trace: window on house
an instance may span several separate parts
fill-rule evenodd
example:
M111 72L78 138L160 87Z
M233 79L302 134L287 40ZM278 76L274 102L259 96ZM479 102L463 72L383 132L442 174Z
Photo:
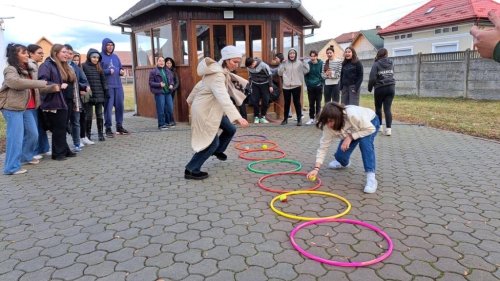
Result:
M137 66L150 66L154 65L153 58L151 42L150 30L146 31L136 32L135 34L136 52L136 56Z
M401 36L397 35L395 36L395 40L397 40L401 38L399 37Z
M402 34L400 38L402 39L405 39L406 37L406 35L404 34L403 35Z
M458 51L458 42L452 42L448 43L441 43L433 44L432 49L433 49L433 53L437 53L454 52Z
M198 62L202 60L205 57L209 57L211 56L210 45L210 26L208 25L196 25L196 42L197 54Z
M169 24L153 29L153 34L154 56L154 62L156 62L156 59L160 56L173 58L172 30L171 25L172 24Z
M293 48L295 48L297 52L297 56L299 57L301 53L302 41L302 37L300 33L295 32L293 38Z
M443 28L443 33L446 33L450 31L450 28Z
M288 51L292 48L292 41L293 35L292 30L285 30L283 34L283 50L285 58L286 59Z
M458 31L458 26L454 26L456 27L452 27L452 32L454 32Z
M270 38L271 42L271 57L273 60L275 56L278 52L278 40L277 36L279 28L279 22L275 21L274 20L271 24L271 34Z
M244 25L234 25L233 28L233 44L241 50L242 50L242 53L246 54L246 26ZM241 62L240 66L244 68L245 64L246 55L244 55Z
M260 25L250 25L249 28L250 45L249 56L253 57L257 57L262 59L262 29Z
M226 26L224 25L215 25L213 26L214 32L214 37L213 35L214 41L214 57L216 61L220 60L221 56L221 54L220 50L226 46L227 45Z
M440 34L442 30L440 29L435 29L435 34Z
M180 37L180 41L179 41L181 53L181 61L178 63L181 65L188 65L189 63L188 33L187 30L187 21L183 20L179 20Z
M407 38L412 38L412 34L410 33L411 34L407 34Z
M412 55L413 53L412 49L410 48L402 48L398 49L393 49L393 56L403 56Z

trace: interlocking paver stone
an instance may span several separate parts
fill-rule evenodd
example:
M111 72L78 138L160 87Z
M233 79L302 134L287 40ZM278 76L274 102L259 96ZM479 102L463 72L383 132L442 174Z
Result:
M290 244L289 233L299 222L276 215L269 207L269 202L275 195L255 186L259 176L246 170L248 162L239 158L232 142L227 151L228 161L222 162L211 156L204 166L211 176L204 181L187 181L182 176L184 165L192 153L188 125L180 123L168 132L156 131L156 120L128 115L125 122L133 134L117 137L87 148L77 157L62 164L45 158L40 165L28 167L29 173L37 178L0 176L0 280L103 281L144 280L315 280L403 280L418 281L441 280L496 280L500 278L498 245L500 229L498 210L500 199L498 179L500 156L491 152L499 150L499 143L426 127L395 123L393 137L376 136L378 192L372 196L362 193L364 173L358 149L352 155L352 165L347 169L336 171L321 169L320 176L324 184L319 190L334 192L347 198L353 206L347 218L363 220L380 227L390 235L394 243L394 253L383 262L364 268L346 268L323 265L301 255ZM370 231L361 231L353 227L331 224L332 238L313 228L297 233L298 240L318 242L309 249L325 258L364 260L371 259L382 253L382 239ZM314 165L314 157L321 132L312 126L295 127L269 124L252 126L244 130L238 130L237 134L261 134L278 143L289 157L302 163L304 172ZM317 196L290 199L282 210L328 215L339 212L341 203ZM283 177L276 179L276 185L296 186L301 184L299 177ZM333 159L330 153L325 161Z

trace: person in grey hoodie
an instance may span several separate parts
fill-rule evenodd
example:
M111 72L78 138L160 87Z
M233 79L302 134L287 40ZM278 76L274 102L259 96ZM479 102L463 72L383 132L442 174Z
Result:
M300 101L301 92L301 88L303 83L304 75L309 72L309 63L302 61L297 61L297 51L292 47L288 52L288 60L281 61L278 69L278 73L283 79L283 91L285 103L284 108L284 119L281 123L281 125L286 125L288 121L288 116L290 108L291 98L293 97L294 106L297 112L297 126L301 126L302 124L301 120L302 116L302 109Z
M384 47L378 51L370 73L368 85L368 90L370 93L374 87L374 92L375 112L378 117L381 125L382 123L382 105L384 108L384 113L386 121L386 129L382 130L385 135L389 136L393 133L391 132L392 118L391 107L395 94L395 83L393 62L387 58L388 52Z
M272 86L272 79L271 70L269 66L264 62L257 58L252 58L250 57L246 59L245 64L249 73L249 81L251 85L252 92L251 90L250 101L254 109L254 123L268 123L270 122L266 119L266 115L268 108L270 100L270 95L274 90Z

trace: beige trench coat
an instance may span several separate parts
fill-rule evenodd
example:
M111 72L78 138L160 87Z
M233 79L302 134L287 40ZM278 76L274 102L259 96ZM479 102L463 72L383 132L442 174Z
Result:
M199 76L203 76L202 80L197 83L186 100L191 107L191 125L192 135L191 139L192 147L195 152L201 151L209 146L217 135L223 115L227 115L230 121L234 122L242 117L230 97L227 82L227 70L224 70L220 64L209 58L205 58L199 64L197 68L197 72Z

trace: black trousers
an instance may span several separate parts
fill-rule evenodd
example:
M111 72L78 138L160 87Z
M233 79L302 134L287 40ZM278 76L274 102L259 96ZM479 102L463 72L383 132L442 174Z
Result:
M322 84L317 86L311 87L306 88L308 89L309 115L310 119L314 119L318 117L320 113L321 109L321 104L323 96L323 88Z
M335 102L340 103L340 91L337 83L333 85L325 85L324 88L324 96L325 104L332 101Z
M386 122L386 128L391 128L392 124L392 115L391 108L392 104L395 94L395 85L389 85L385 86L379 87L374 90L374 94L375 112L379 119L381 125L382 123L382 105L384 113Z
M250 101L254 109L254 117L257 118L261 118L266 116L269 105L270 94L269 89L269 83L261 84L252 83L252 93L250 96Z
M287 121L288 116L292 97L293 97L293 101L297 116L297 120L301 121L302 113L302 108L300 103L301 87L295 87L297 88L287 89L283 89L284 99L285 103L284 108L284 121Z
M58 109L55 113L49 112L45 112L46 116L49 121L51 125L52 137L52 158L62 157L66 156L66 154L70 152L70 150L66 140L66 136L67 120L68 110L64 110Z

